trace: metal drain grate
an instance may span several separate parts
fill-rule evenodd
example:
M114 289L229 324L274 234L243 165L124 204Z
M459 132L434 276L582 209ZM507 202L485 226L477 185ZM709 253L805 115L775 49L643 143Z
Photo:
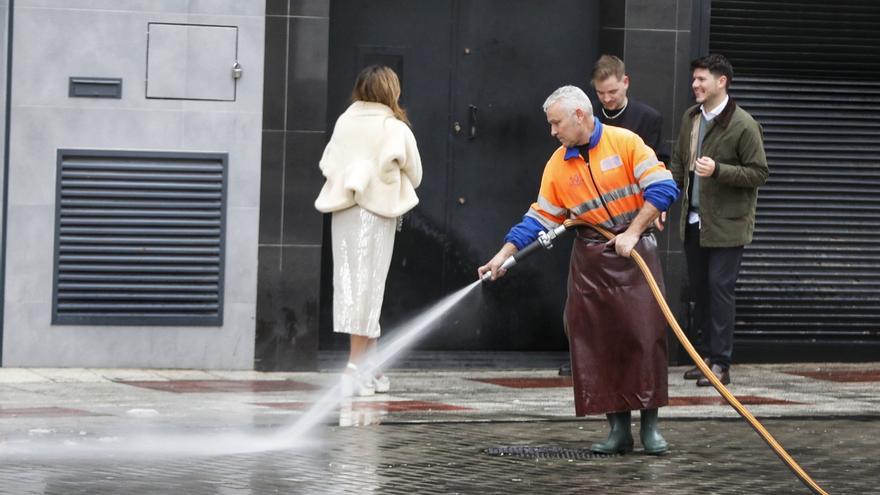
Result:
M593 452L587 449L579 449L556 447L507 446L506 446L483 449L483 452L488 455L500 457L505 456L518 457L534 459L579 459L583 460L588 459L607 458L619 456L616 454L602 454Z

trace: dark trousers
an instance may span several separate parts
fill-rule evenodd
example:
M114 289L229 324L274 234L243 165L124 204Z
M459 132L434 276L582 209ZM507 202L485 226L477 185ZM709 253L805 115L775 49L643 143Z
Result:
M735 297L735 285L740 268L743 250L743 246L720 248L700 247L698 222L687 226L684 243L690 286L690 292L695 303L694 321L700 337L696 344L697 348L704 357L708 357L711 363L726 368L730 366L732 354L736 304Z

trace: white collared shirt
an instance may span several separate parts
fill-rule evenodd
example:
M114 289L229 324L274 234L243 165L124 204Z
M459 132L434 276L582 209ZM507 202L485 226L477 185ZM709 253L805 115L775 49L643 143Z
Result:
M704 118L709 122L719 115L723 111L727 104L730 96L726 95L722 102L716 107L710 111L706 111L704 104L700 108Z

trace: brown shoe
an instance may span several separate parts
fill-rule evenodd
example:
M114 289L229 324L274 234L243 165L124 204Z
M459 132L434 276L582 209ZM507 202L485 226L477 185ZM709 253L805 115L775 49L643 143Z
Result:
M730 375L729 368L722 368L720 365L714 364L711 367L711 371L722 384L726 385L730 383ZM703 387L712 385L708 378L704 377L697 380L696 385Z
M683 376L685 380L696 380L703 377L703 375L698 366L694 366L694 367L686 371ZM708 359L703 359L707 366L710 366L710 363Z

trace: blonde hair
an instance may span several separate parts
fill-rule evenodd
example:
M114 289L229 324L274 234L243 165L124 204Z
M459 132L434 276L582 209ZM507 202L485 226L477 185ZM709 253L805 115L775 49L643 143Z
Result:
M594 84L602 81L614 75L618 80L622 80L625 74L625 66L623 61L615 55L602 55L595 64L593 69L591 82Z
M358 75L352 93L352 101L374 102L383 104L391 108L395 117L408 125L411 125L405 111L398 103L401 91L399 79L396 73L390 68L386 66L370 65L362 70Z

